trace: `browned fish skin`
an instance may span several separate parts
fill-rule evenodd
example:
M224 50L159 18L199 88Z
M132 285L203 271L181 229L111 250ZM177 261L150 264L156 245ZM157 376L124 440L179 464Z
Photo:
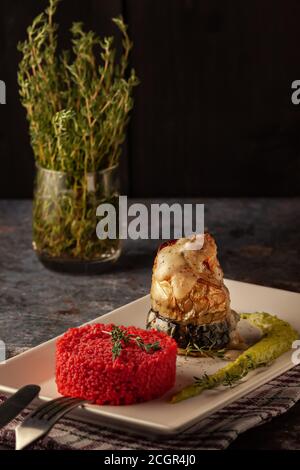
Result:
M184 350L192 345L207 349L221 349L229 344L231 327L228 321L215 322L210 324L197 325L181 323L165 318L150 310L147 320L147 328L149 329L153 328L166 333L175 339L178 345L178 347Z

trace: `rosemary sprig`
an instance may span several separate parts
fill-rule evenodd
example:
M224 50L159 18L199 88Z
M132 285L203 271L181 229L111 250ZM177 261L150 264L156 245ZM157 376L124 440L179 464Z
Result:
M128 346L131 341L135 342L139 348L143 350L149 354L153 352L157 351L161 349L159 342L157 340L153 343L145 343L141 337L130 334L125 331L118 326L113 326L111 332L105 331L105 333L110 335L112 339L112 345L113 343L112 350L113 360L119 357L124 347Z

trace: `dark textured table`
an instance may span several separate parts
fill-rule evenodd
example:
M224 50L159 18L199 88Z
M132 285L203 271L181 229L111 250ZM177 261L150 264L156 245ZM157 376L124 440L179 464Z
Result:
M79 325L148 293L150 285L152 263L157 245L157 241L129 241L125 243L123 255L113 270L106 274L88 277L59 274L46 270L36 258L31 245L31 201L0 201L0 338L7 344L8 356L23 348L32 347L62 333L69 327ZM198 201L206 204L205 226L215 237L219 247L219 256L226 278L240 280L300 292L300 199L210 199ZM300 403L291 411L267 424L245 433L232 445L231 449L300 449Z

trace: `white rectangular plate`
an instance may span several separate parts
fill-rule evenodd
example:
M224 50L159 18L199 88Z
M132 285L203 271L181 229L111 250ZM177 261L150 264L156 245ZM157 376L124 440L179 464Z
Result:
M233 388L221 387L217 389L205 391L201 395L177 404L169 404L167 399L172 393L188 383L193 383L193 376L200 376L204 373L210 373L222 366L224 362L213 359L187 358L182 357L178 359L176 384L173 390L162 398L145 403L127 406L86 406L71 415L83 421L107 425L154 435L168 435L175 434L192 426L208 415L241 397L292 367L292 350L279 357L271 366L251 373L238 385ZM14 392L23 385L33 383L41 386L41 400L48 400L58 396L55 383L55 338L18 356L11 359L0 365L0 390L9 394ZM239 312L250 312L263 311L274 314L290 323L300 333L300 294L233 281L225 281L231 293L232 308ZM146 318L150 303L149 295L96 319L92 323L113 323L127 326L132 325L145 328Z

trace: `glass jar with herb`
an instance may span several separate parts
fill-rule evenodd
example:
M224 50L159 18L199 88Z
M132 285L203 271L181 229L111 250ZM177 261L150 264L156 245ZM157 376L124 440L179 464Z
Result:
M57 25L53 22L59 0L50 0L47 10L36 18L28 29L27 39L19 45L22 57L19 67L18 79L22 103L27 111L32 146L37 168L33 215L34 248L42 261L49 267L61 269L88 272L106 266L117 259L120 253L120 240L99 240L96 234L97 220L96 213L98 205L105 203L116 203L118 192L118 166L130 113L133 106L133 89L138 83L134 70L127 72L129 55L132 45L122 17L112 19L123 36L123 53L117 62L113 36L101 39L91 31L85 32L82 23L74 23L71 29L73 47L71 51L57 52Z
M88 273L99 272L117 260L121 252L121 243L119 239L99 240L96 233L96 226L100 219L96 216L98 205L110 203L118 210L119 181L118 165L96 173L89 173L81 178L77 179L72 175L58 171L48 170L38 167L37 171L33 207L33 246L39 258L47 267L62 271Z

